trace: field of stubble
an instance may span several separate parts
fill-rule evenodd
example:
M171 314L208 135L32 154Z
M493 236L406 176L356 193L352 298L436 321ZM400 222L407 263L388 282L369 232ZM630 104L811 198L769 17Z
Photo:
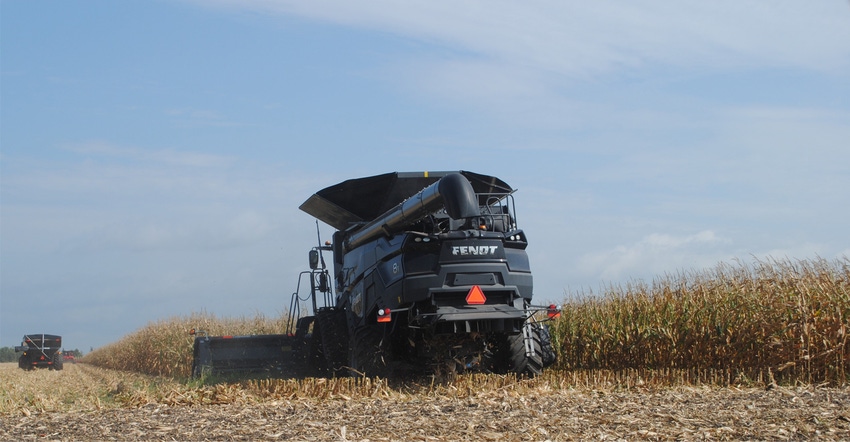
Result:
M273 380L199 386L159 378L98 368L85 364L67 364L64 371L22 371L14 364L0 364L0 440L320 440L353 441L417 440L426 441L459 440L744 440L850 440L850 388L786 387L757 388L672 386L623 386L602 376L593 378L555 371L530 381L494 376L462 377L439 384L392 386L378 380Z

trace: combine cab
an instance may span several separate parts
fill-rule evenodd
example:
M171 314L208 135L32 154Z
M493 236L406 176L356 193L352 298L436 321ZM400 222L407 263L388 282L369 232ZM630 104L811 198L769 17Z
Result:
M532 275L526 250L527 236L518 226L512 188L496 177L462 171L429 173L392 173L345 181L317 192L301 205L302 210L336 229L333 241L310 250L310 270L302 273L290 304L290 323L284 335L219 337L196 336L193 374L258 370L288 376L394 376L402 374L453 373L471 371L536 375L556 360L545 321L560 315L557 307L532 305ZM333 277L324 262L325 252L332 253ZM309 280L309 292L300 289L304 279Z
M64 361L61 350L62 346L62 336L46 334L31 334L29 335L24 335L21 346L15 346L15 352L23 352L19 359L19 367L26 370L45 367L51 370L62 370Z

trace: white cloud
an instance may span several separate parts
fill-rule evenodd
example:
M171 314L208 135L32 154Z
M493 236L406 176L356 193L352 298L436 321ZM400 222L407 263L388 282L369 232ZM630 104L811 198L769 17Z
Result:
M790 0L769 2L733 0L706 3L694 0L673 3L653 0L626 3L607 1L581 2L531 2L489 1L443 2L426 0L403 2L385 0L354 3L336 0L302 2L262 0L203 0L194 3L266 13L295 16L394 33L483 55L515 65L572 75L588 76L623 68L636 68L648 63L693 66L714 69L725 66L752 66L756 65L795 66L807 69L834 69L848 66L848 58L835 56L850 53L850 30L846 25L850 12L847 2L802 3Z
M207 109L181 108L174 108L166 110L165 114L172 119L175 125L184 128L206 128L217 127L215 128L227 127L231 128L236 127L247 127L251 124L235 121L224 115L219 111Z
M278 313L287 302L285 296L294 286L295 270L306 267L306 251L316 243L311 217L296 210L308 185L314 184L315 176L307 180L296 170L281 171L280 165L258 163L194 151L149 150L138 147L120 147L105 143L85 143L66 150L79 155L71 159L37 161L17 155L4 158L2 224L3 310L20 308L19 302L36 302L59 309L70 307L85 310L90 324L66 334L77 337L91 326L110 331L88 342L114 340L153 319L185 314L205 308L223 315L247 315L256 310ZM21 326L3 316L4 331ZM7 299L5 293L15 293L14 299Z
M462 109L497 119L496 126L523 127L527 130L586 130L600 126L661 131L683 121L696 121L713 111L712 104L695 106L693 96L682 96L668 89L669 82L656 83L652 79L680 80L720 74L774 70L846 75L850 62L850 6L845 2L818 2L735 0L708 2L689 0L672 3L655 0L632 2L594 1L590 2L426 1L397 2L386 0L355 2L324 0L306 2L267 0L189 0L203 7L216 7L286 18L296 17L398 36L400 41L412 40L428 46L410 45L417 49L388 56L383 66L371 66L368 71L382 83L395 85L409 95L454 111ZM639 126L642 120L649 120L650 126ZM640 142L631 136L629 144Z
M628 278L648 278L667 273L675 273L681 270L699 269L712 266L718 262L729 257L723 255L718 246L728 244L730 240L720 237L712 230L706 230L690 235L678 235L655 233L649 234L634 244L617 246L612 249L589 253L579 258L579 272L595 275L601 280L618 281Z
M66 150L79 155L75 160L64 162L43 161L38 162L18 157L6 158L3 182L4 254L25 250L64 254L101 253L107 250L124 251L178 250L195 251L247 247L267 239L298 214L291 209L300 203L301 194L292 192L303 187L299 173L281 173L275 164L259 164L247 161L238 162L232 157L193 151L176 151L117 146L104 142L69 145ZM5 237L5 232L15 231L14 237Z
M103 141L92 141L81 143L74 143L66 145L63 149L82 155L91 155L97 158L118 159L146 162L151 162L174 166L199 167L221 167L231 164L236 158L228 156L188 151L181 151L166 149L150 149L122 146Z
M114 218L97 229L80 236L70 246L65 246L68 253L112 251L152 251L156 250L173 251L215 251L220 254L224 249L236 249L249 247L268 238L281 227L275 227L270 220L271 213L260 213L253 209L248 209L234 215L228 210L217 210L207 207L189 211L182 211L172 207L168 217L160 217L149 215L139 220L127 217L119 221Z

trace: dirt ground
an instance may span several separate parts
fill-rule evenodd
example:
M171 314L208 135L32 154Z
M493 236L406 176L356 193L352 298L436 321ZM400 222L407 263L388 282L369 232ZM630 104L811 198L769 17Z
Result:
M0 440L184 440L427 441L470 440L522 441L601 440L850 440L850 388L786 387L755 388L679 387L631 389L580 387L552 388L550 384L528 384L519 392L517 388L445 389L426 394L390 393L359 395L336 394L323 397L313 392L313 397L281 391L256 396L227 386L214 389L195 387L133 374L112 372L80 364L65 366L65 370L24 372L14 364L0 364Z

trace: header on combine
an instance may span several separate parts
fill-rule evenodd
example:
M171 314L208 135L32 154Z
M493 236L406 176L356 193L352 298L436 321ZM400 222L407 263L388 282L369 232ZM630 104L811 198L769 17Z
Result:
M533 286L525 233L518 227L512 188L498 178L465 171L453 172L392 173L345 181L314 193L299 208L335 229L332 242L310 250L310 270L301 274L290 304L290 323L286 334L236 337L196 337L193 373L264 370L287 376L341 376L345 375L392 376L403 374L476 371L536 375L556 360L545 322L559 314L555 306L535 306L531 303ZM332 253L333 276L322 255ZM304 276L310 281L309 293L301 294ZM301 305L309 301L310 310Z

